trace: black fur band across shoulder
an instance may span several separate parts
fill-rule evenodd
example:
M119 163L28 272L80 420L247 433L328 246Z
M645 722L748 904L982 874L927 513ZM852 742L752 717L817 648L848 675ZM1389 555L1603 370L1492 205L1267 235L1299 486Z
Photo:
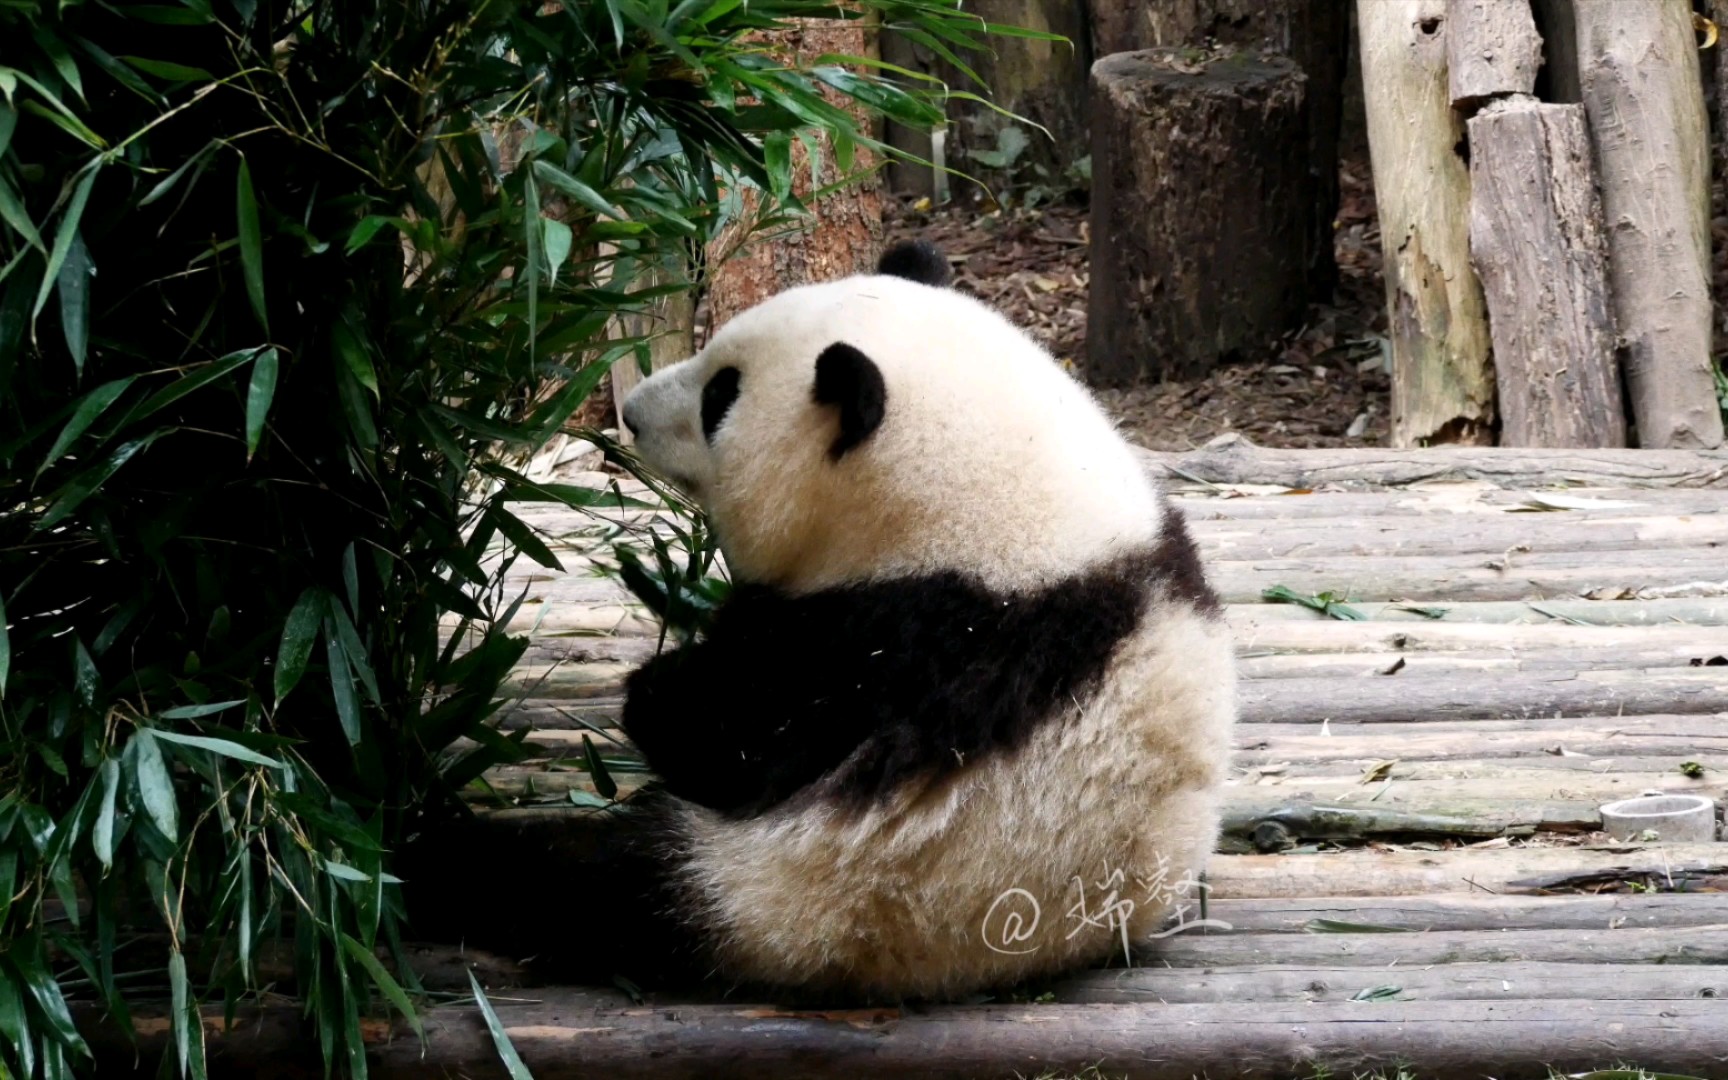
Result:
M692 802L740 816L765 811L837 768L836 797L867 806L909 779L941 776L996 752L1017 748L1042 723L1051 722L1095 690L1119 643L1137 628L1155 593L1209 612L1217 609L1180 518L1170 515L1159 544L1033 592L1000 594L959 572L842 587L795 597L765 586L740 586L720 612L708 638L661 656L631 675L622 726L669 791Z

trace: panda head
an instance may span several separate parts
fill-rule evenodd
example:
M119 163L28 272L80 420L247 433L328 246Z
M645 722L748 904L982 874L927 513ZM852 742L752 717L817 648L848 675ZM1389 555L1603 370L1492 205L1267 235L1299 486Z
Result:
M1043 585L1156 536L1160 514L1156 491L1092 398L1033 341L993 310L949 288L948 262L927 243L907 243L888 250L875 273L791 289L730 320L697 356L648 377L625 401L622 413L641 458L707 509L734 579L803 592L858 582L958 570L1005 590Z

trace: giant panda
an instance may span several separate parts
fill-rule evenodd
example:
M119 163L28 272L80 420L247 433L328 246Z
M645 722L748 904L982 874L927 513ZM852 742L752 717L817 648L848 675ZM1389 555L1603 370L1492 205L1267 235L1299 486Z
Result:
M877 273L790 289L729 321L696 356L643 380L621 407L641 459L700 503L710 518L734 586L703 637L660 654L628 678L621 726L660 783L617 816L612 851L570 889L614 900L598 917L625 927L545 950L617 964L672 962L723 982L858 999L952 999L1111 960L1158 931L1215 844L1234 713L1234 668L1228 632L1180 517L1093 398L1028 336L990 308L948 286L948 263L927 244L906 244L884 254ZM551 873L545 852L518 874Z

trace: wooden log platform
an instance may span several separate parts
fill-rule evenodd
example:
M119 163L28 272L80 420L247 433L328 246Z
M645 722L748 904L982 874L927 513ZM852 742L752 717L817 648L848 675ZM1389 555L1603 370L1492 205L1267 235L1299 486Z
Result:
M1324 1075L1533 1078L1627 1065L1685 1077L1728 1077L1728 941L1728 843L1615 842L1601 832L1600 803L1649 791L1697 793L1728 803L1728 451L1272 451L1234 443L1182 455L1146 455L1191 523L1238 638L1243 706L1219 852L1210 868L1206 920L1224 925L1173 934L1121 965L970 1004L808 1012L740 1000L636 1001L611 988L512 988L508 970L490 966L493 1006L536 1077L1131 1077L1135 1080L1267 1080ZM594 817L571 800L598 801L584 765L583 734L602 746L622 792L644 779L612 737L625 673L656 649L656 627L616 585L585 571L580 547L593 522L537 505L521 513L568 553L566 575L522 571L529 593L516 624L534 636L502 722L533 725L531 759L490 775L475 804L501 820L580 828ZM367 1028L374 1076L501 1075L486 1027L471 1004L430 1007L424 1047L405 1027L380 1021ZM283 1003L207 1029L215 1067L239 1073L316 1053L294 1041L298 1006ZM1278 586L1349 603L1355 620L1261 597ZM144 1017L145 1042L166 1037Z

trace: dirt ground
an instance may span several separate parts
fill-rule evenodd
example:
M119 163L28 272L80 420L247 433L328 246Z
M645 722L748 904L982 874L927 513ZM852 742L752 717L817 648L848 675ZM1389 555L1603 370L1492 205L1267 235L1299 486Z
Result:
M1265 357L1222 366L1203 379L1149 384L1099 394L1131 439L1152 449L1179 450L1195 447L1220 434L1237 431L1260 445L1287 447L1375 446L1385 444L1388 429L1385 317L1378 230L1367 162L1347 162L1341 170L1342 196L1335 240L1341 279L1332 304L1312 304L1305 326L1286 340L1269 344ZM958 287L979 296L1024 326L1061 361L1076 368L1084 365L1088 282L1087 216L1085 206L1067 202L1046 207L983 212L959 205L924 211L908 200L886 206L889 241L923 236L954 259Z

